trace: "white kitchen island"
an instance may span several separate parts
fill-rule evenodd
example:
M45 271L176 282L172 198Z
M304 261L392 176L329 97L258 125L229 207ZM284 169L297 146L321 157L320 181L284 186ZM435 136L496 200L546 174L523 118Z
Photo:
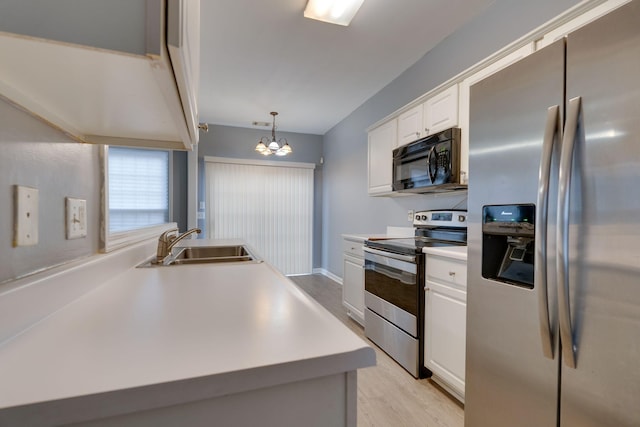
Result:
M108 280L0 344L0 425L33 426L71 424L98 426L298 426L356 425L356 369L376 364L374 350L310 297L266 263L236 263L232 264L203 264L148 268L129 268L113 274ZM0 309L4 295L0 292Z

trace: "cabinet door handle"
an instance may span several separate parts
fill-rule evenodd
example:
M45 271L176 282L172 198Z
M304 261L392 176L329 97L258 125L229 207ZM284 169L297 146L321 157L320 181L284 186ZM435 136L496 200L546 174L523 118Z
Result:
M449 274L449 276L454 277L455 277L456 273L454 271L450 271Z
M420 132L415 132L416 136L419 137L420 137Z
M428 134L429 132L429 128L425 128L424 131L425 129L425 134Z

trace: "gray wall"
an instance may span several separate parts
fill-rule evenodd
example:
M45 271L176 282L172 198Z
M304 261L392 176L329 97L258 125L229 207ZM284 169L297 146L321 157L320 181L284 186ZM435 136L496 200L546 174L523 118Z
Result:
M99 187L98 146L82 144L70 141L66 136L8 104L0 100L0 283L60 263L97 253L99 241ZM36 246L12 247L13 233L13 185L23 185L39 189L39 242ZM88 234L86 238L66 240L64 219L66 195L87 200L88 222Z
M49 267L97 253L99 249L100 188L99 145L81 144L71 140L60 132L5 102L0 101L0 283ZM37 188L39 192L39 242L36 246L13 247L13 185L22 185ZM187 153L175 151L173 155L173 220L177 222L181 230L186 230L187 206ZM87 238L65 240L65 196L87 199L88 223Z
M205 134L201 133L198 151L199 159L199 202L205 200L204 166L202 159L207 156L260 160L266 159L255 151L255 147L261 137L271 135L271 129L256 129L214 125L209 125L209 132ZM276 131L276 138L286 138L293 150L291 154L285 157L269 156L266 160L273 161L298 162L311 163L316 165L314 172L314 224L313 237L314 241L313 254L313 268L320 267L322 261L321 257L322 231L322 202L324 169L321 160L323 153L323 147L322 136L316 135ZM206 221L198 221L198 225L203 229L206 225Z
M322 260L322 268L342 277L342 258L341 233L383 233L387 226L411 226L406 217L408 209L429 209L450 208L462 202L459 207L466 208L466 200L460 196L430 196L424 195L393 198L369 197L367 193L367 139L366 128L425 93L541 25L560 13L577 4L579 0L541 0L533 2L506 0L496 0L478 17L444 40L415 64L358 108L349 116L324 135L324 168Z
M172 154L172 207L171 211L172 221L177 223L180 232L184 232L187 230L188 206L188 153L185 151L174 151Z

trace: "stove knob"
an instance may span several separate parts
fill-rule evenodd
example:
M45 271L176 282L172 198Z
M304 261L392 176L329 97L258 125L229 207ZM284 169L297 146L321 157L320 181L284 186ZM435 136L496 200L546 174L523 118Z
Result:
M458 217L458 221L461 222L465 222L466 220L466 216L462 215L459 215Z
M418 214L415 215L415 219L416 221L420 220L420 215Z
M428 216L427 215L423 215L422 214L421 219L424 221L428 220Z

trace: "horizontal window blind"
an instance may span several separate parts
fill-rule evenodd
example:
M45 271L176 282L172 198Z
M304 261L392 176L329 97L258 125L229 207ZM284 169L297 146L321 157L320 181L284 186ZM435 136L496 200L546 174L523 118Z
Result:
M208 205L208 233L210 238L239 238L244 240L251 246L268 262L277 268L284 274L309 274L312 270L313 181L313 169L293 167L261 166L263 165L214 162L208 160L206 166L206 174Z
M169 222L169 151L137 149L118 147L108 147L108 193L109 233L126 231Z

